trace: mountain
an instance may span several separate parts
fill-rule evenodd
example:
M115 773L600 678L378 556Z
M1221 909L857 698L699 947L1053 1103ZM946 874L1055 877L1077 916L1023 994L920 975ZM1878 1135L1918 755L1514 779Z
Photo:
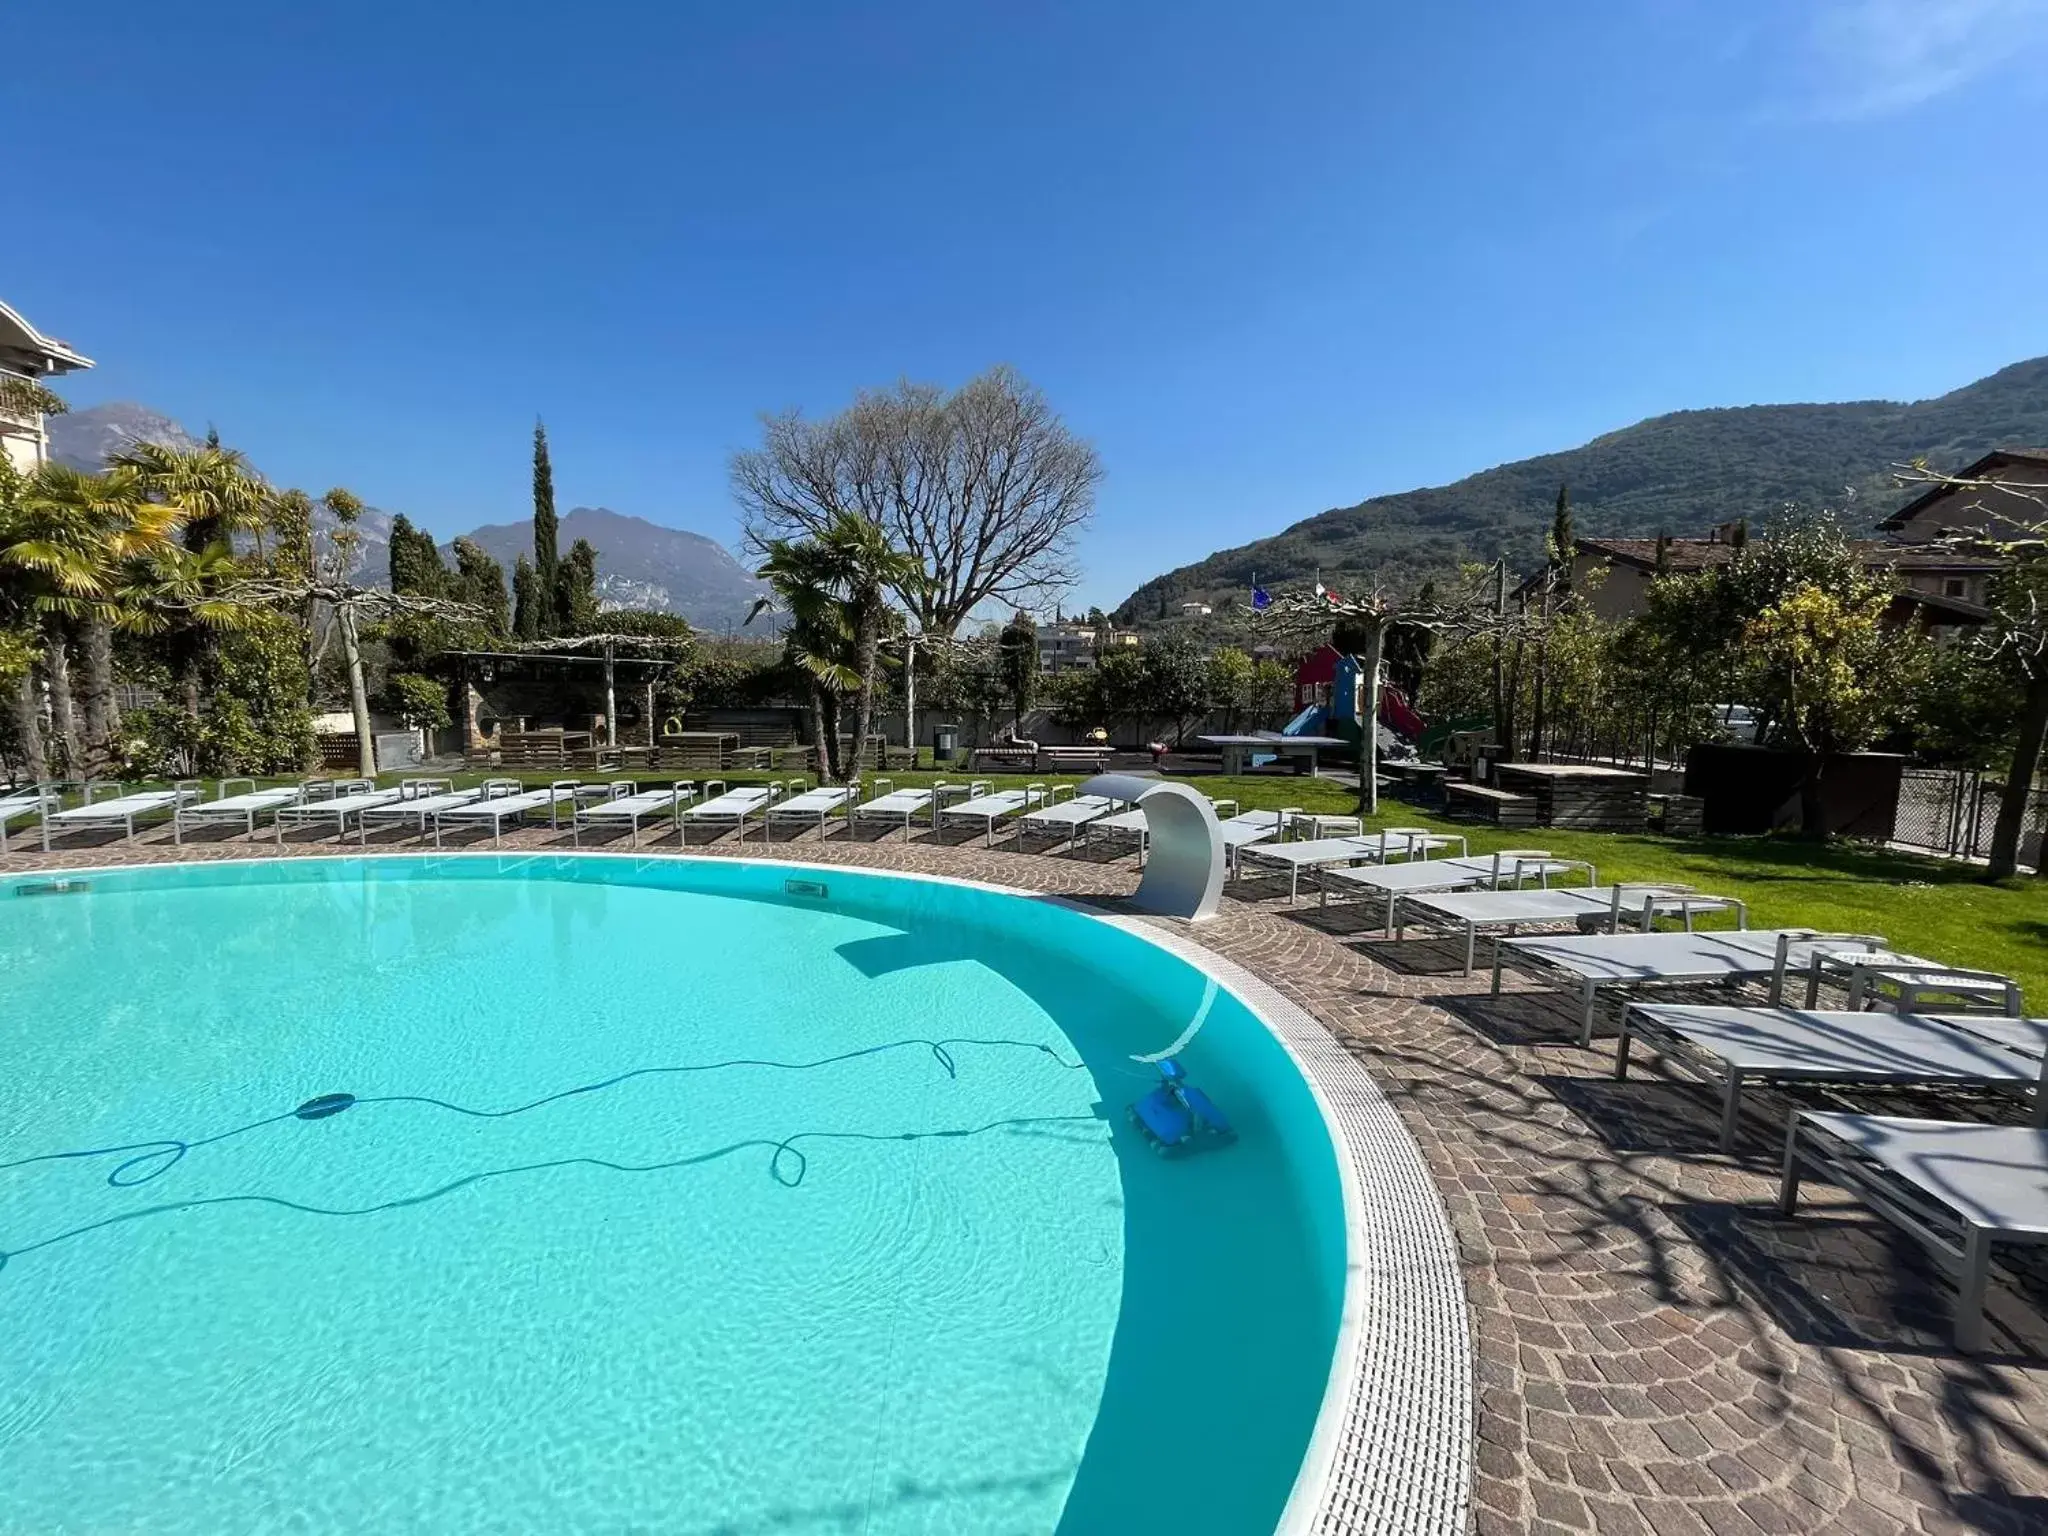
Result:
M724 546L705 536L656 524L606 508L575 507L560 518L558 546L565 553L576 538L586 538L598 552L599 596L606 608L644 608L679 613L701 629L719 631L737 628L765 587ZM509 577L518 556L533 550L531 520L482 527L466 535L502 563Z
M107 458L139 442L152 442L179 449L196 449L202 444L175 421L144 406L130 402L113 402L46 419L51 456L64 464L93 473L104 467Z
M720 631L738 628L765 587L727 549L709 538L603 508L576 508L561 519L559 543L564 553L576 537L586 538L598 551L600 599L607 608L645 608L678 613L702 629ZM99 470L109 456L141 440L183 449L197 448L201 442L172 419L137 403L117 402L75 411L49 420L52 457L82 469ZM388 541L393 515L380 509L366 507L357 525L360 536L356 569L369 579L382 582L388 569ZM532 551L531 521L481 526L467 535L501 562L509 579L517 555ZM452 558L452 548L443 545L444 557Z
M1890 467L1924 456L1937 468L1953 469L1996 447L2048 444L2048 359L2036 357L1935 399L1909 403L1877 401L1692 410L1654 417L1569 450L1507 464L1445 486L1383 495L1316 515L1274 534L1169 572L1141 586L1117 611L1125 620L1146 621L1172 613L1181 601L1245 595L1255 577L1265 587L1322 577L1336 586L1368 575L1395 591L1469 560L1490 561L1503 554L1523 569L1540 561L1559 484L1569 485L1577 533L1616 536L1702 533L1713 525L1746 516L1757 525L1788 503L1835 508L1860 527L1869 527L1907 497L1890 483Z

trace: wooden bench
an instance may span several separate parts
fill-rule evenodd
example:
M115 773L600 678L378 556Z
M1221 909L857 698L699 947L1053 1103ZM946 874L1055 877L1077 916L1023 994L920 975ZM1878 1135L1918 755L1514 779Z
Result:
M1451 783L1446 785L1448 815L1492 822L1501 826L1532 827L1538 824L1538 802L1533 796L1473 783Z

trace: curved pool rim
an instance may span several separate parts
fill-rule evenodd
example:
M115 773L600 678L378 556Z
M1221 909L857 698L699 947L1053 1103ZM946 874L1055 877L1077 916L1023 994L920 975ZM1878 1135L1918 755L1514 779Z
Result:
M424 862L489 860L512 868L542 859L662 866L682 859L709 865L745 861L805 876L844 872L972 890L1066 909L1147 942L1216 981L1276 1039L1309 1090L1337 1158L1346 1236L1345 1282L1330 1370L1309 1442L1275 1536L1321 1536L1365 1530L1447 1536L1467 1529L1473 1450L1473 1356L1462 1271L1448 1214L1419 1147L1371 1075L1317 1018L1255 972L1201 944L1189 923L1113 912L1081 899L966 877L869 865L699 852L467 849L432 851L339 847L312 853L171 859L0 869L0 881L121 873L177 865L296 863L309 857L392 858Z

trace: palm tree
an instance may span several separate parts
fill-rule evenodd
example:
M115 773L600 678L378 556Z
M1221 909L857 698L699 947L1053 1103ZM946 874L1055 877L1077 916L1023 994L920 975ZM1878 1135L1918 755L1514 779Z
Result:
M41 467L28 487L27 506L49 545L61 548L70 578L42 602L53 626L51 657L60 657L65 645L76 641L82 652L78 696L84 717L84 747L94 767L104 767L119 727L113 664L113 637L117 628L129 627L131 612L123 601L121 573L128 563L170 547L185 517L181 507L145 499L138 474L122 467L96 476L56 463Z
M847 610L835 589L838 571L834 560L817 539L771 541L758 575L769 582L772 593L757 600L747 616L747 624L766 611L785 616L784 647L786 661L805 681L821 780L829 783L842 779L838 747L839 702L844 695L859 688L860 674L850 662L854 637Z
M185 509L184 540L187 548L197 553L220 541L232 546L237 535L253 538L260 558L271 495L270 488L239 451L224 448L213 440L196 449L179 449L142 441L109 458L109 469L133 469L148 498Z
M887 593L913 587L924 578L918 559L894 547L880 526L855 514L842 514L817 535L797 541L773 540L758 574L771 583L772 595L757 601L748 619L770 609L786 614L785 651L790 662L808 678L822 778L844 780L857 776L873 714L881 663L880 645L892 612ZM839 704L849 694L853 701L853 758L843 762L839 752Z
M924 566L915 556L892 545L883 526L854 514L841 514L818 539L835 571L835 583L841 593L853 644L852 664L858 678L854 702L854 770L857 774L867 744L880 668L880 644L892 613L888 592L916 591L924 579Z
M220 596L241 574L233 543L238 535L253 539L259 560L275 494L240 453L210 441L198 449L177 449L154 443L137 443L109 459L110 470L132 470L146 499L182 509L182 544L189 561L145 560L139 587L169 635L173 666L186 714L197 719L200 706L200 677L217 631L245 627L253 621L255 610Z

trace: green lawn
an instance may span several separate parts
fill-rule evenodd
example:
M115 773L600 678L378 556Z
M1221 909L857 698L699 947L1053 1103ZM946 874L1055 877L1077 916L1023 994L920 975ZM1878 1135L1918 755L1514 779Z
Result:
M1878 933L1902 947L1953 963L2005 972L2021 981L2038 1010L2048 1011L2048 879L2027 877L1991 885L1972 867L1846 843L1819 844L1781 837L1668 839L1659 836L1536 829L1499 830L1448 821L1390 799L1370 824L1426 826L1463 833L1476 853L1509 847L1538 847L1595 864L1602 879L1681 882L1746 901L1754 926L1805 926L1832 931ZM1356 792L1329 780L1264 775L1252 777L1207 776L1187 781L1214 797L1236 799L1242 809L1294 807L1330 813L1350 813ZM1079 782L1083 775L981 775L903 771L888 775L898 787L982 777L1000 787ZM465 786L489 777L515 777L539 785L574 773L531 772L522 774L459 773L451 776ZM715 775L733 786L793 778L787 774L737 771ZM708 775L664 771L639 776L651 782Z

